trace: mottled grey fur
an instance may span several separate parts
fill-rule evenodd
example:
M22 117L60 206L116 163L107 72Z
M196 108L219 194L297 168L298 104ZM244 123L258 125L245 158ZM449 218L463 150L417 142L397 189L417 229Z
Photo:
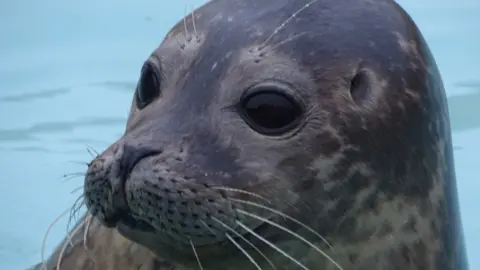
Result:
M90 164L85 183L85 198L90 213L107 226L116 228L127 238L148 248L160 256L181 266L195 268L198 264L192 244L204 269L256 269L251 262L226 236L236 236L223 223L249 240L280 269L303 269L242 228L238 220L296 259L308 269L339 269L326 256L282 230L241 213L249 212L273 221L301 235L320 248L344 269L373 270L467 270L457 196L448 113L443 85L434 60L420 32L411 19L395 2L388 0L318 0L305 7L306 0L212 0L174 27L148 60L161 70L161 96L140 111L133 102L125 134ZM298 127L281 137L264 136L251 129L233 108L250 87L265 82L279 83L302 104L305 112ZM298 224L267 210L230 200L241 199L272 207L306 224L328 240L332 247ZM237 237L237 242L245 248L262 269L272 269L267 260ZM256 194L240 193L234 189Z

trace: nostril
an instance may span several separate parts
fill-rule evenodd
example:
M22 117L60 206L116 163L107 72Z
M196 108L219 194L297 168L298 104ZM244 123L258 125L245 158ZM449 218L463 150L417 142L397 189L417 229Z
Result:
M126 144L124 144L122 156L120 162L120 168L118 177L124 179L129 175L137 163L144 158L162 153L162 150L152 148L143 146L137 147Z

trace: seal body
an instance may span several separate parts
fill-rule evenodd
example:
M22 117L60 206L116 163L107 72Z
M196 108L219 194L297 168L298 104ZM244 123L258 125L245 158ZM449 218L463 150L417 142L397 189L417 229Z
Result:
M40 263L26 270L50 270L57 269L74 270L130 270L134 269L143 270L169 270L176 269L171 264L152 254L149 250L142 246L130 241L122 236L113 228L107 228L95 220L89 220L85 215L73 229L76 233L71 233L58 247L50 257L44 263ZM87 226L86 222L88 219L91 223Z
M117 231L137 246L141 246L182 269L254 269L463 270L467 269L457 195L448 112L442 81L434 60L420 32L410 17L394 1L348 0L327 1L263 0L213 0L198 9L176 25L146 61L141 73L124 135L90 163L85 181L84 194L89 213L112 234ZM125 246L116 243L108 252L128 252ZM105 236L94 240L101 245L110 240Z

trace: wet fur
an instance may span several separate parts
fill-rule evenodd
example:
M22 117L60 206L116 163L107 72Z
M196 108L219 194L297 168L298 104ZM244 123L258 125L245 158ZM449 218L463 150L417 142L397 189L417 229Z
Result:
M141 168L164 180L161 187L154 181L149 192L170 198L175 206L165 206L163 217L169 216L168 207L178 208L180 198L170 195L170 191L181 191L194 198L199 189L213 202L187 208L199 214L208 213L239 229L238 221L254 229L261 224L260 220L218 215L219 209L228 213L252 213L267 218L265 209L238 202L243 200L269 206L288 214L327 238L328 244L298 224L277 216L274 221L319 247L325 254L298 241L298 237L272 227L266 232L275 246L284 250L308 269L467 270L457 197L448 112L443 85L435 63L418 29L403 10L390 1L341 1L334 2L312 1L309 6L300 1L268 1L256 4L251 0L231 2L218 0L210 2L173 28L152 57L160 57L165 69L165 87L162 91L162 100L140 112L132 105L125 135L91 163L86 189L99 195L87 194L90 212L102 221L111 210L102 196L107 189L96 186L117 169L116 162L125 154L124 145L138 149L145 147L157 148L161 154L141 162ZM254 269L255 261L265 269L271 267L257 253L251 262L236 246L229 246L223 235L214 235L223 241L217 248L190 248L181 228L175 228L172 221L163 224L175 240L171 241L158 234L123 231L124 235L148 248L136 244L94 221L88 248L97 263L92 263L79 238L61 260L65 269L178 269L171 266L161 266L149 250L176 263L198 268L199 262L208 269ZM242 93L219 91L212 95L203 87L227 89L244 88L261 80L258 75L287 79L296 89L311 89L303 93L308 113L300 130L281 140L258 139L234 114L221 118L214 104L228 104ZM252 241L273 261L277 269L303 269L298 264L252 237ZM357 101L342 89L349 89L351 79L361 72L369 83L368 97ZM154 223L158 210L144 196L133 200L145 213L144 219ZM243 189L270 200L270 205L249 195L212 188L219 185L226 188ZM144 188L148 183L129 181L131 190ZM51 268L59 261L60 248L48 262ZM208 69L223 71L211 77L201 72ZM335 22L333 33L325 29L324 22ZM278 25L267 35L263 24ZM381 14L382 23L376 24L368 20ZM188 226L201 221L188 218ZM256 14L247 5L258 5ZM355 39L369 41L369 47ZM208 230L198 229L201 234L208 235ZM178 102L161 104L163 100ZM319 23L313 31L312 22ZM181 179L172 183L170 177ZM311 17L323 17L320 21Z
M130 241L122 236L114 229L110 229L103 226L96 220L92 220L87 237L85 237L86 223L82 223L88 219L84 215L72 230L73 231L81 226L79 232L64 239L44 264L40 263L28 270L44 270L45 268L49 270L57 269L57 264L61 261L61 269L70 270L130 270L134 269L139 270L184 270L180 268L175 268L169 263L161 259L144 247ZM64 246L66 248L63 253Z

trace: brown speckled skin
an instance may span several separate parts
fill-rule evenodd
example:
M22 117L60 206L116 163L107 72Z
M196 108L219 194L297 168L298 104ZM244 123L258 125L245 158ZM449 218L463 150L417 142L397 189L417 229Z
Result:
M61 269L68 270L187 270L180 268L176 268L169 263L161 259L144 247L130 241L122 236L114 229L104 227L98 221L93 220L90 226L87 244L88 252L86 252L84 241L84 225L80 223L76 226L83 226L82 230L71 237L71 242L66 249L62 258ZM63 240L62 242L48 259L46 263L47 270L56 270L57 265L60 253L65 243ZM27 270L42 270L43 265L41 263Z
M154 262L147 249L185 268L198 268L191 246L192 242L205 269L220 270L246 270L255 269L250 261L226 239L228 231L215 220L221 221L247 237L265 253L279 269L302 269L238 227L240 221L293 256L311 270L328 270L339 269L315 250L285 233L239 213L249 211L270 219L300 234L317 245L346 270L468 270L460 219L447 104L440 74L427 45L411 18L395 2L388 0L318 0L300 12L270 38L274 30L308 2L303 0L214 0L195 11L195 30L191 16L186 17L187 33L182 22L175 26L147 61L159 68L161 75L161 96L142 110L133 102L125 133L90 164L85 181L85 200L90 213L110 230L95 223L89 248L98 262L91 266L81 244L63 260L64 269L167 269ZM251 129L233 108L251 87L268 81L278 83L303 106L306 112L297 128L284 136L276 138L261 135ZM288 220L231 202L232 198L253 199L244 194L218 191L215 186L243 189L267 197L275 208L300 220L328 239L333 248L329 249L321 241ZM263 269L270 269L266 261L256 255L256 260ZM137 245L118 234L117 230Z

